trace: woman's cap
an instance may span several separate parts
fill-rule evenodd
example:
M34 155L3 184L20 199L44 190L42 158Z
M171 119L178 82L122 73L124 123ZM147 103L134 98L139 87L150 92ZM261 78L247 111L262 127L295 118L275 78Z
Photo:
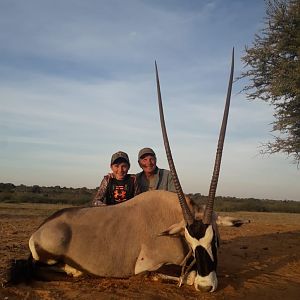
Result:
M118 159L123 160L129 164L130 167L130 163L129 158L127 154L127 153L121 151L117 151L119 152L114 153L111 158L111 165L113 165Z
M156 157L155 152L150 148L144 148L140 150L138 154L138 160L140 159L147 154Z

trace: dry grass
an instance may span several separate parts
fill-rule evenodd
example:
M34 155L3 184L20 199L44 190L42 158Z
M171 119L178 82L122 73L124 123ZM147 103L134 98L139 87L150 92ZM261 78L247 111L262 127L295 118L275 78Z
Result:
M175 300L188 299L247 299L263 300L267 299L278 300L284 299L293 300L299 299L300 291L300 214L236 212L223 214L251 220L251 223L238 228L221 227L220 232L222 240L220 249L218 274L219 280L219 288L215 293L203 294L195 291L193 287L184 286L180 288L169 282L152 282L147 277L139 275L125 280L104 278L64 279L60 281L46 282L34 282L28 286L22 285L0 289L0 299L78 299L171 299ZM27 244L31 234L47 216L58 209L66 207L62 205L40 204L6 204L0 203L0 280L3 280L10 259L26 258L29 252Z

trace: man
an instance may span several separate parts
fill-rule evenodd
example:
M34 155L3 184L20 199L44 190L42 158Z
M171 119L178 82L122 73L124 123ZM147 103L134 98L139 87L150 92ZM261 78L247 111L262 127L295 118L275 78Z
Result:
M151 190L164 190L174 192L176 192L170 171L169 170L161 169L157 167L156 162L157 162L155 152L150 148L144 148L139 151L138 156L138 162L143 171L137 174L137 181L139 188L140 192L145 192Z

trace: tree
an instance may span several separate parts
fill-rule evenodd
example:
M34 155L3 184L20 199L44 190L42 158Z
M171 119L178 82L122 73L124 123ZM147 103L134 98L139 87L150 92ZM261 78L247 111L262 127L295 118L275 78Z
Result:
M41 187L38 185L33 185L31 189L31 192L34 193L41 193Z
M249 81L248 85L244 87L243 91L245 91L249 100L259 99L265 101L274 106L274 116L275 120L272 124L272 132L277 132L273 140L264 144L261 153L267 153L271 154L282 152L292 159L299 167L300 157L300 0L268 0L266 3L266 15L264 25L266 26L255 37L252 47L245 47L246 54L241 58L245 65L246 69L238 79L248 77Z

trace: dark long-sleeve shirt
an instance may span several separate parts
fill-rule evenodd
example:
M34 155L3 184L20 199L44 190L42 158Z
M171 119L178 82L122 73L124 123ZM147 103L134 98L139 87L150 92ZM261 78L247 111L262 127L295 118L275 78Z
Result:
M98 190L92 202L92 206L111 205L117 204L128 200L139 194L139 188L137 183L136 176L134 175L127 174L124 180L118 180L110 175L106 175L101 182Z

